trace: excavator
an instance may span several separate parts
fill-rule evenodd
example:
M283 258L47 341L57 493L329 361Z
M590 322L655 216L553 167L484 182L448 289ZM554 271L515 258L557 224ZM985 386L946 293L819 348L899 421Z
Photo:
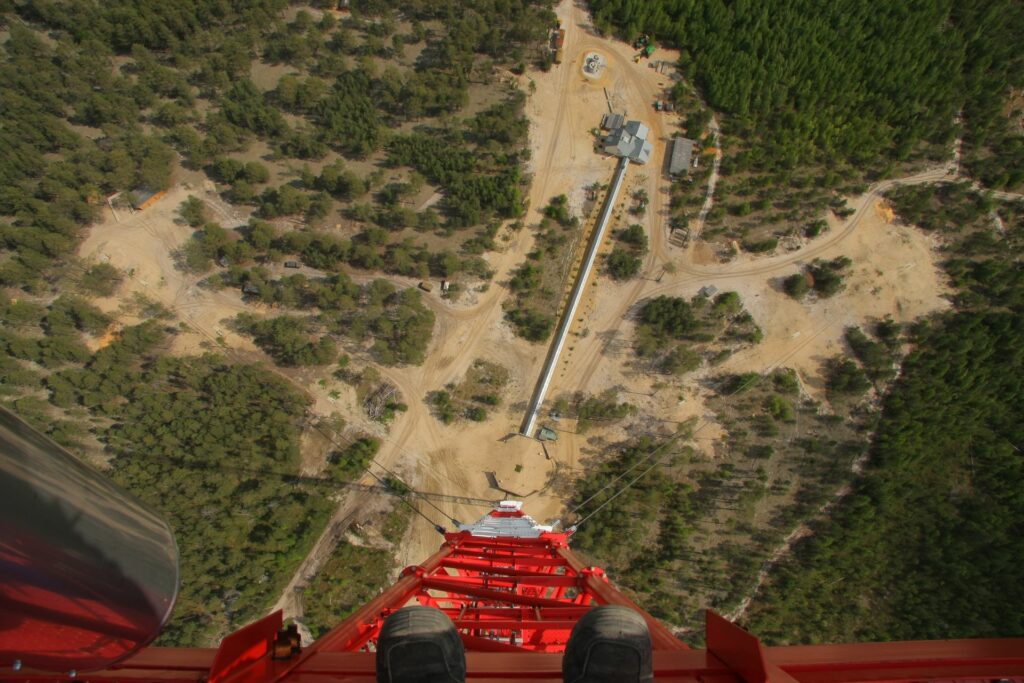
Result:
M605 572L581 560L571 549L573 531L536 523L517 501L503 500L476 522L446 532L439 550L416 566L407 567L393 584L313 643L304 643L294 625L286 626L278 611L225 636L217 648L152 647L171 614L179 588L178 553L171 527L158 514L12 414L0 410L0 682L181 683L450 683L549 682L584 683L865 683L935 681L974 683L1024 683L1024 638L1010 638L769 647L747 631L710 610L706 614L704 649L692 649L617 589Z

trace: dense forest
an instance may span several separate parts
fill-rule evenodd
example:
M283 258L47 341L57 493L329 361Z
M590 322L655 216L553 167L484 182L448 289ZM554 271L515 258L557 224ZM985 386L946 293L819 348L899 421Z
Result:
M1003 110L1011 89L1024 87L1024 57L1015 46L1024 29L1024 7L1013 0L954 2L935 0L908 5L849 0L824 4L803 0L773 0L769 2L592 0L595 25L606 32L615 31L630 41L643 32L681 49L683 70L698 84L712 108L726 113L727 133L761 139L734 165L758 170L783 169L809 161L875 163L906 159L935 145L948 146L958 134L955 116L963 116L966 167L992 187L1015 187L1024 182L1024 142L1012 129L1021 113L1012 118Z
M714 204L700 234L724 259L736 256L739 250L761 253L798 248L827 229L821 215L829 209L842 219L850 214L844 197L862 194L871 182L910 174L951 161L954 146L960 150L958 171L993 189L1018 189L1024 185L1024 58L1014 45L1024 30L1024 7L1014 0L952 2L945 0L880 5L866 0L843 0L822 5L808 0L771 0L767 2L594 0L590 4L597 30L631 40L649 33L658 44L680 49L681 80L666 93L683 120L682 131L701 145L698 167L672 185L670 224L685 235L702 206L713 153L722 153ZM657 50L652 60L666 58Z
M700 293L690 300L662 295L645 301L640 310L635 342L636 353L642 359L638 364L643 371L655 371L671 375L682 375L698 368L706 360L713 364L721 363L742 346L758 343L762 338L762 333L750 314L744 308L737 292L721 292L712 299Z
M236 327L251 336L280 366L327 365L337 359L337 346L325 332L339 335L356 342L372 342L371 353L377 361L388 365L423 362L435 319L434 313L422 305L420 291L410 288L399 291L387 280L376 280L364 288L355 286L343 273L325 279L309 281L301 275L276 281L246 279L243 287L249 286L254 295L270 301L290 301L295 308L317 307L320 313L313 318L286 315L268 319L260 319L249 313L239 314L235 320ZM309 335L319 333L315 340Z
M942 233L948 255L944 265L957 289L957 311L913 327L914 349L886 398L865 474L831 519L823 522L775 572L753 605L747 625L770 640L784 642L1001 636L1024 635L1024 598L1018 564L1024 549L1022 489L1024 478L1021 384L1024 362L1019 341L1024 330L1022 283L1017 265L1024 226L1024 203L999 203L962 185L905 187L890 193L890 200L903 218Z

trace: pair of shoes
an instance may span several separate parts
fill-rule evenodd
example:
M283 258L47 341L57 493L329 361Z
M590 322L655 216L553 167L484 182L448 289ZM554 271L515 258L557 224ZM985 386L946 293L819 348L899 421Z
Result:
M621 606L608 605L594 608L585 614L573 629L563 657L563 682L568 683L653 683L652 649L649 631L645 620L634 611ZM377 643L376 672L378 683L464 683L466 676L465 650L456 628L443 612L429 607L415 606L401 609L389 616L383 626Z

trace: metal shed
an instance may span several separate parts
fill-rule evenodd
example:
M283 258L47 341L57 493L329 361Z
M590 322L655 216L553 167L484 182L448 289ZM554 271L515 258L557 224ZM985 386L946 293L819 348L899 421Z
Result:
M613 113L609 113L602 116L601 128L607 130L613 130L622 127L625 121L623 114Z
M669 170L671 174L687 173L690 167L695 141L680 137L673 139L671 153Z

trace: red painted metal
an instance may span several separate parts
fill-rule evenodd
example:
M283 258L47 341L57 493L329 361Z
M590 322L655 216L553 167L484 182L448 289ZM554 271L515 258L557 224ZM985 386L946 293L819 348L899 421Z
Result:
M210 669L208 683L221 683L231 678L241 676L246 668L254 665L261 660L266 659L271 650L277 633L283 625L282 612L279 610L231 634L224 639Z
M326 683L342 680L352 683L374 682L374 642L387 615L408 604L428 604L444 611L459 629L467 652L468 681L494 683L508 681L556 682L561 680L561 655L574 625L594 604L621 604L636 610L644 616L651 628L656 681L660 683L901 683L926 680L974 683L1003 679L1024 683L1024 639L1003 639L844 645L766 647L754 636L710 611L707 617L706 650L690 650L667 629L618 591L600 569L589 567L567 547L568 534L543 531L535 538L483 538L464 531L447 534L440 550L422 564L405 570L397 582L300 654L285 662L271 659L271 640L281 624L278 612L226 638L218 651L150 647L116 667L88 676L91 683L133 683L138 681L232 683ZM0 682L54 680L53 674L0 669ZM501 519L517 517L503 509Z
M170 527L151 509L15 416L0 407L0 671L15 664L62 672L105 668L140 650L157 636L170 613L178 590L178 553Z
M708 652L714 656L735 672L747 683L795 683L790 675L768 660L765 654L765 648L756 637L709 609L706 613L706 632L705 639Z

